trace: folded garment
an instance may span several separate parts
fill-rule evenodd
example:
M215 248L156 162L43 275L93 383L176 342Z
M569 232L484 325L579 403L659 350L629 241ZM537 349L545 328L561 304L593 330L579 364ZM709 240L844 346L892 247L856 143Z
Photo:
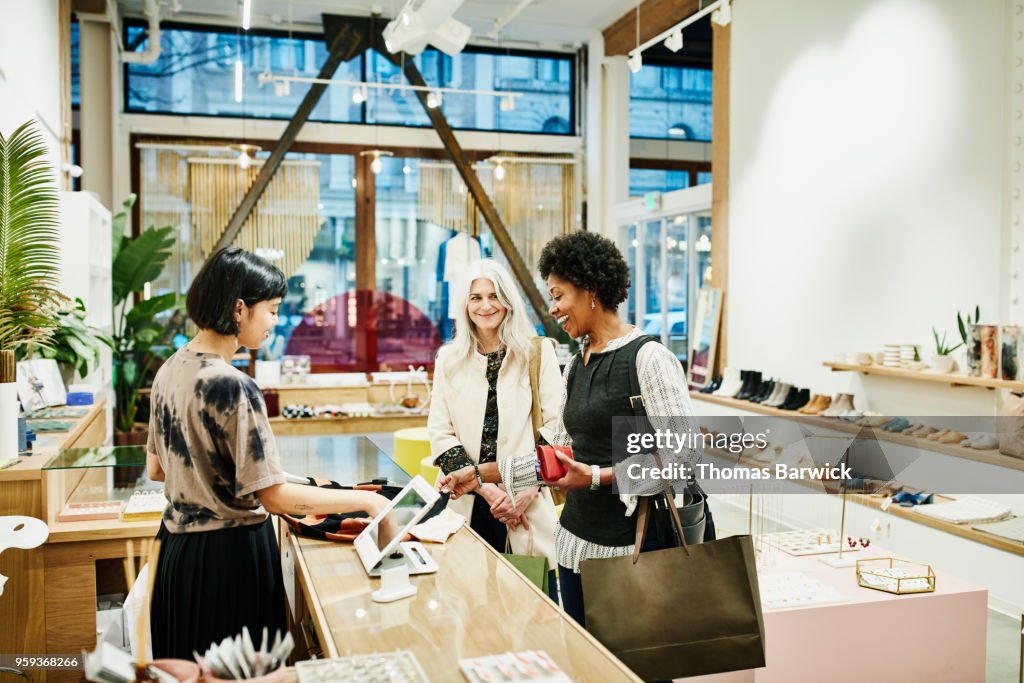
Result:
M410 534L421 541L439 543L445 543L451 535L458 531L467 521L466 517L446 508L438 514L427 521L416 525L410 529Z
M977 497L965 497L946 503L938 503L917 508L917 513L956 524L990 522L1004 519L1012 515L1009 507L1003 504Z

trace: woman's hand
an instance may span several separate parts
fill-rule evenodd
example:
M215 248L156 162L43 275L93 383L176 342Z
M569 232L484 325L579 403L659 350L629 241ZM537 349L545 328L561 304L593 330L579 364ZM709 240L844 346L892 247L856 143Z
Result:
M439 491L450 494L451 500L456 500L467 493L474 491L478 488L478 484L474 467L468 466L450 473L439 481L437 487Z
M577 461L565 455L556 449L555 454L568 468L566 475L557 481L549 482L550 485L558 488L566 492L588 488L592 485L592 473L591 466Z

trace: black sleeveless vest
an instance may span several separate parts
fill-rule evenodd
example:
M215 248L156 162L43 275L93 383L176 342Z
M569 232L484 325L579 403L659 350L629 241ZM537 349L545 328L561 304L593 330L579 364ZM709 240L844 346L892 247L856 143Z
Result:
M645 337L639 337L616 350L591 354L589 364L582 363L582 355L577 358L568 378L563 423L572 440L573 456L576 461L606 467L613 465L612 430L612 417L632 417L635 413L630 405L630 367L636 363L636 355ZM607 546L627 546L635 542L635 515L625 516L625 506L609 485L594 491L585 489L569 492L559 521L564 528L583 540Z

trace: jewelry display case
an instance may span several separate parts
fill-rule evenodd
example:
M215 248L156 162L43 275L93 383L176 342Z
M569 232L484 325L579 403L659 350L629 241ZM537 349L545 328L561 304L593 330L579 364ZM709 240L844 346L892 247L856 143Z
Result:
M166 504L162 483L150 481L146 471L146 451L144 446L104 446L91 448L60 449L43 467L46 522L54 529L68 523L85 522L101 522L115 525L123 521L158 521Z

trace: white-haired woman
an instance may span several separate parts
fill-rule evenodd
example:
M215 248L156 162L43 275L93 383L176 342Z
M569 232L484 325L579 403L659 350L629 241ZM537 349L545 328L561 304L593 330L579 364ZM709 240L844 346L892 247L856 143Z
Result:
M435 366L431 406L428 422L432 457L444 474L533 450L534 438L531 416L532 400L529 372L532 338L536 336L523 301L507 269L491 259L475 262L464 275L455 293L457 307L454 339L439 350ZM554 532L556 516L548 489L535 486L517 497L514 505L501 485L485 484L480 490L450 503L449 508L470 518L470 526L499 552L504 550L507 534L513 553L547 557L549 564L549 594L556 602ZM538 388L542 412L541 435L552 439L563 394L563 384L552 344L542 342Z

